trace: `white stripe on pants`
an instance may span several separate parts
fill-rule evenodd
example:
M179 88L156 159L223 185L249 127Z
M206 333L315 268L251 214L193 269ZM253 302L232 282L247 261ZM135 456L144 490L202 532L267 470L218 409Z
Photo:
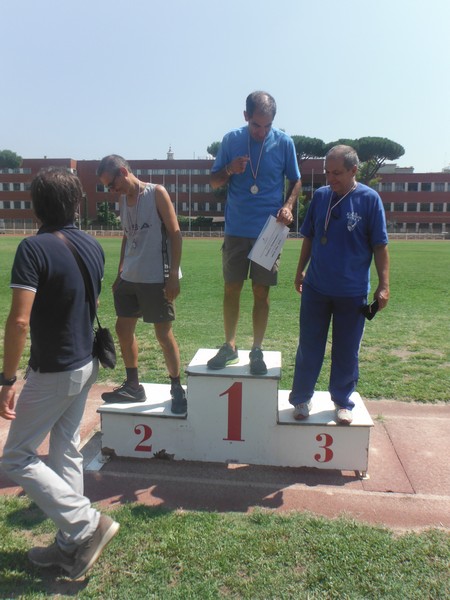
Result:
M80 437L80 426L89 390L97 377L99 361L95 360L74 371L54 373L42 373L30 370L29 374L16 405L16 419L12 421L4 450L2 462L3 469L12 480L23 488L28 495L59 527L57 538L59 544L65 551L73 551L76 546L92 536L98 524L100 514L92 508L89 499L83 495L83 457L79 451ZM50 431L48 464L44 463L37 454L37 449Z

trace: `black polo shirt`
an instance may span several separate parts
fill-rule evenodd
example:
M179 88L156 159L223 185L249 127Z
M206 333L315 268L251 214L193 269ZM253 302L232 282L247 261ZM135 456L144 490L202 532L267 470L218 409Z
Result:
M32 369L44 372L60 372L80 368L92 360L93 324L94 313L85 290L85 285L76 260L64 242L42 227L36 236L26 238L19 243L12 269L11 288L23 288L35 291L36 295L32 308L30 324L31 350L29 363ZM60 230L75 246L86 265L92 280L95 298L99 296L104 270L104 255L102 247L93 237L72 226L66 226Z

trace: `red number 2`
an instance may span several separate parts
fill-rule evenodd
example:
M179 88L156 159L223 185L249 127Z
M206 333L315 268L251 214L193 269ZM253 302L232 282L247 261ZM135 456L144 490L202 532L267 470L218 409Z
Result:
M139 424L135 426L134 431L135 434L143 436L140 442L135 446L135 451L140 452L152 452L152 444L147 445L143 443L151 438L152 434L152 430L150 426L143 424Z
M331 461L333 457L333 452L330 447L333 443L333 437L330 435L325 433L323 434L318 434L315 439L319 442L324 442L322 446L318 446L324 450L323 456L322 453L315 454L314 459L318 462L324 463Z

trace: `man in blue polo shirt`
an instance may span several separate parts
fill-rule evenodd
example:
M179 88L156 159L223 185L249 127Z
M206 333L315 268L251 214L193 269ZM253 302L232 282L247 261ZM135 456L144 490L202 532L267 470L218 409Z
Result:
M277 283L278 260L270 271L248 259L248 255L270 215L287 226L293 222L293 210L301 188L300 174L293 141L286 133L271 127L277 110L274 98L266 92L257 91L247 96L244 116L247 126L232 130L224 136L211 172L211 186L215 189L228 184L225 212L225 237L222 250L224 285L224 301L223 306L225 342L218 352L208 363L209 369L220 369L239 361L236 345L236 334L239 315L240 296L244 282L249 275L252 280L253 299L253 345L250 354L250 372L255 375L264 375L267 371L261 348L267 326L269 311L269 289ZM289 181L285 196L285 177Z
M59 233L72 243L85 265L92 282L95 299L99 296L104 266L104 252L96 240L74 226L75 213L82 198L81 184L77 176L64 169L50 168L40 172L32 181L31 192L34 212L42 225L36 236L28 237L20 242L14 260L11 279L12 301L5 328L3 370L0 376L0 417L12 421L4 449L2 466L7 475L20 486L58 527L55 542L49 546L32 548L27 555L35 566L46 567L57 566L65 570L70 578L77 579L92 567L106 545L118 531L119 525L108 516L100 514L83 494L83 457L78 448L80 440L80 425L88 393L98 374L98 360L93 358L93 323L95 311L86 293L85 284L77 263L69 248L53 232ZM29 328L31 337L30 359L24 386L16 404L16 374L25 345ZM48 461L42 461L36 450L50 432Z
M363 334L365 319L364 312L370 285L370 265L373 257L378 277L378 285L373 295L381 311L389 300L389 258L387 246L388 241L384 209L379 195L371 188L356 181L359 160L354 148L339 144L328 152L325 159L325 169L328 185L320 188L315 192L301 229L303 240L294 286L302 296L300 314L300 338L296 358L294 378L289 400L294 407L294 419L299 420L309 417L310 403L323 363L329 327L332 320L331 368L329 390L336 409L336 421L341 424L351 424L354 403L350 398L357 384L359 373L358 363L359 349Z

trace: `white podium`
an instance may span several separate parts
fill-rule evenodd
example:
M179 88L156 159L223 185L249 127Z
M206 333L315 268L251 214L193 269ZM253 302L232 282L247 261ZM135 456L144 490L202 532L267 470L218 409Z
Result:
M281 353L265 351L263 355L269 372L263 376L252 376L249 370L249 351L239 351L239 363L220 370L209 370L205 364L218 350L199 349L186 370L188 407L187 415L173 415L170 410L170 385L144 384L148 401L144 403L128 403L106 404L97 409L101 416L102 450L105 454L114 453L118 456L149 458L163 454L172 455L175 460L187 460L217 462L229 462L290 467L315 467L324 469L353 470L365 476L367 471L370 429L374 425L358 393L353 394L352 399L355 403L353 423L349 426L338 425L335 421L335 411L328 392L314 393L309 419L297 421L292 417L293 408L288 401L289 390L278 390L281 374Z

